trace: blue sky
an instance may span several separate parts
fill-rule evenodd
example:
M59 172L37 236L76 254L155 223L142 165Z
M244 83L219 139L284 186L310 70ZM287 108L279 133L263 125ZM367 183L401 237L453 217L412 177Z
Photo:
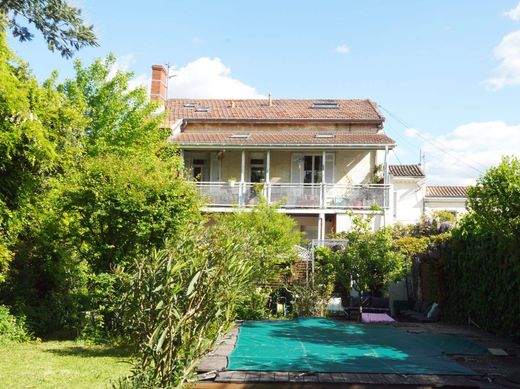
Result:
M499 161L501 154L520 154L520 4L518 0L491 1L487 0L425 1L400 0L328 1L168 1L74 0L98 35L100 47L83 49L75 56L86 63L112 52L120 59L118 66L136 73L136 83L147 83L152 63L171 63L178 77L172 79L171 91L175 97L251 97L272 92L274 98L371 98L402 120L397 120L387 113L386 132L400 144L392 156L392 162L418 163L420 147L425 151L427 172L431 183L468 184L482 171ZM55 68L63 77L72 75L72 63L49 51L39 37L32 42L19 43L11 39L11 43L19 55L30 63L36 75L43 80Z

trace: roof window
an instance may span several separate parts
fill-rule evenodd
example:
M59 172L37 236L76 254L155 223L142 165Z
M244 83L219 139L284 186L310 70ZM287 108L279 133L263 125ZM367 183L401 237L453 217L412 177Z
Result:
M316 109L338 109L340 105L339 104L338 102L317 102L312 104L311 108Z
M335 135L337 135L333 132L319 132L315 134L315 138L335 138Z
M200 112L202 113L206 112L210 112L210 108L208 107L197 107L195 110L195 112Z
M182 106L185 108L194 108L196 107L196 103L186 103Z
M251 134L249 133L239 133L237 134L233 134L228 138L233 139L247 139L249 138Z

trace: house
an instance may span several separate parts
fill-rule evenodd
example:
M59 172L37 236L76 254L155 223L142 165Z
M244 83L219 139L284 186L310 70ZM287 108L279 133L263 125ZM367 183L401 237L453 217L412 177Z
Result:
M466 212L467 191L467 187L463 186L427 186L424 201L424 207L426 212L437 210L445 210L451 212L457 217Z
M236 100L208 99L167 99L167 69L161 65L153 65L152 70L151 99L161 102L167 113L166 125L172 130L170 140L179 145L187 168L199 192L206 200L206 213L227 212L249 208L256 204L261 193L272 203L281 203L280 211L290 215L308 239L326 239L334 233L348 230L351 224L351 213L365 215L374 213L374 228L399 222L416 222L424 211L425 177L421 169L414 165L392 166L388 165L388 155L397 143L385 134L383 125L385 118L372 100L311 100L277 99Z
M246 208L256 204L260 190L273 203L282 201L281 211L291 215L308 238L324 239L332 233L346 230L351 222L347 212L362 213L376 213L376 225L384 225L389 203L388 152L397 144L383 132L384 118L373 101L367 100L280 100L276 99L236 100L167 99L165 81L167 76L165 67L153 66L152 98L164 102L168 115L168 124L172 130L171 140L180 145L185 163L197 185L198 191L207 199L207 212L226 212L235 210L237 206Z
M459 216L466 212L467 187L463 186L432 186L426 184L426 175L421 165L389 165L389 171L391 194L390 196L391 200L391 220L387 219L390 223L412 224L417 222L423 214L428 214L440 210L444 210L449 212L456 216Z

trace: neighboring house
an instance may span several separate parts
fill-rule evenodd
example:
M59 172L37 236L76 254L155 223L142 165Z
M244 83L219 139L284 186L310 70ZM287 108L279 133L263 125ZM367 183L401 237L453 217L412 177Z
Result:
M437 210L447 210L457 216L466 212L467 187L463 186L427 186L424 201L424 208L426 212Z
M424 202L426 177L421 165L390 165L389 167L391 190L391 215L393 224L397 222L404 224L416 223L424 212Z
M397 167L388 166L388 152L397 145L383 130L384 117L371 100L280 100L271 98L254 100L184 99L167 99L167 71L162 65L153 65L152 70L151 98L164 104L167 114L167 125L172 131L171 140L180 146L186 166L196 183L198 191L207 201L207 212L227 212L250 207L257 203L260 191L272 203L281 202L281 211L291 215L308 239L326 239L333 233L347 230L350 225L349 213L364 214L375 213L374 228L393 223L394 219L403 222L416 222L423 212L424 184L424 173L414 165ZM415 185L420 185L421 195L415 195Z

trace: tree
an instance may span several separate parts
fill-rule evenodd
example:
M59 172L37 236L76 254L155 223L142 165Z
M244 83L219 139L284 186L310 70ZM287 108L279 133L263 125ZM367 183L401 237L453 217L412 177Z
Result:
M520 160L513 156L509 157L503 157L501 162L498 166L490 168L482 177L478 179L476 185L468 189L468 208L475 218L477 223L484 228L492 229L509 237L516 237L520 236Z
M244 253L244 258L254 263L253 268L255 276L256 287L265 285L272 281L276 281L290 270L290 266L298 256L296 246L301 243L302 235L296 228L295 220L283 213L279 212L279 205L269 204L265 197L260 194L259 200L256 206L249 211L239 211L218 215L215 220L222 230L222 233L243 234L253 243L248 246L251 251Z
M174 237L179 227L188 221L200 219L199 207L193 186L184 180L179 153L167 140L167 131L159 128L164 116L153 115L157 105L148 101L144 88L129 90L128 83L131 73L123 72L109 73L115 61L113 56L84 67L76 61L76 77L56 86L55 75L41 87L28 70L27 66L13 56L3 42L0 65L0 114L11 119L0 123L0 271L7 276L0 297L15 308L13 312L26 314L29 324L39 334L78 324L81 310L99 310L105 319L111 319L118 286L117 272L135 259L163 246L165 238Z
M28 68L27 64L15 56L6 44L5 32L0 30L0 117L4 119L0 120L0 283L5 277L9 263L14 256L13 248L20 235L29 225L31 210L38 201L37 197L43 193L50 177L63 171L68 166L74 165L73 160L78 149L77 139L75 133L84 127L85 121L80 112L56 90L54 85L55 75L41 87Z
M360 296L365 292L369 291L373 293L378 293L383 291L390 283L399 281L406 276L409 267L409 263L404 255L395 246L390 228L382 228L375 231L371 231L370 218L364 220L360 217L353 217L353 228L345 234L348 243L343 253L343 257L345 269L351 276L353 283L353 288L358 292ZM361 320L362 305L360 303L360 318Z
M68 58L72 57L73 53L86 46L97 46L96 38L92 26L85 25L81 17L81 10L70 5L64 0L0 0L0 29L3 29L2 25L7 23L13 34L13 36L19 38L21 42L32 40L34 35L27 26L20 24L19 17L23 18L29 24L33 24L42 34L48 45L48 48L52 51L58 50L62 56Z

